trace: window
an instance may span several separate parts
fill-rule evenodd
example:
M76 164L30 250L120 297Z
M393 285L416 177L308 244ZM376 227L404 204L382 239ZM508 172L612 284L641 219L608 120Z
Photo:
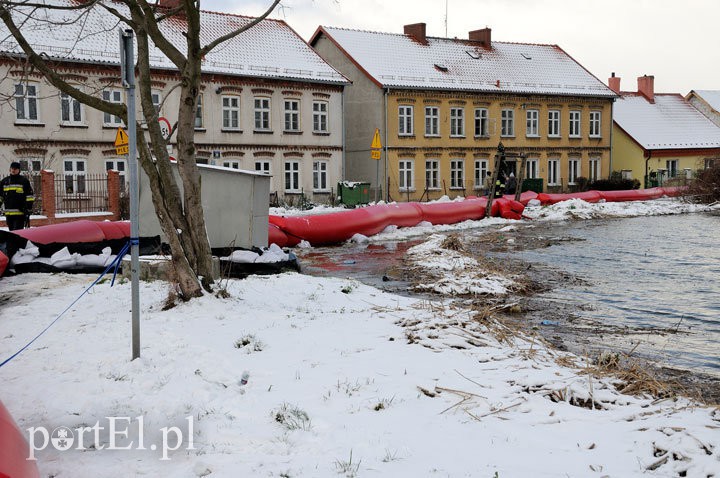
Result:
M284 130L291 132L296 132L300 131L299 114L300 104L299 100L284 100Z
M83 124L83 106L79 101L65 93L61 93L61 124L71 125L74 124Z
M485 108L475 108L475 137L489 137L488 122L488 110Z
M435 190L439 189L439 160L426 160L425 164L426 168L426 180L425 185L427 189L431 190Z
M64 161L65 189L66 194L84 194L86 191L85 174L86 170L85 165L85 160L76 160L70 159Z
M222 112L222 130L239 130L240 128L239 122L240 106L240 98L236 96L221 96Z
M414 161L410 160L399 160L399 176L398 183L400 191L414 191L414 176L413 172L414 168Z
M666 163L666 168L668 176L666 177L672 178L676 177L678 174L678 162L677 158L672 160L667 160Z
M439 107L425 107L425 136L439 136Z
M601 137L601 111L590 111L589 135L591 137Z
M31 83L19 83L15 85L15 94L16 120L27 122L34 122L38 121L38 95L37 86Z
M525 177L529 179L533 179L538 178L538 159L526 159L526 168Z
M161 113L162 98L162 94L160 91L156 90L152 90L151 93L151 97L154 109L155 109L155 115L157 119L161 116L160 111Z
M227 161L223 161L222 165L226 168L239 169L240 169L240 161L236 160L231 160Z
M313 131L320 133L329 133L328 122L328 102L317 102L313 102Z
M600 179L600 168L601 162L600 158L589 158L589 168L588 177L590 181L595 181Z
M313 191L328 191L327 182L327 173L328 161L313 161Z
M550 110L548 113L548 137L560 137L560 110Z
M580 159L574 158L570 158L568 161L568 184L572 184L572 185L576 184L576 180L580 174Z
M539 137L539 110L526 110L526 137Z
M451 182L450 189L464 189L464 160L451 160L450 164Z
M514 110L509 109L505 109L501 111L501 136L506 137L510 137L514 136Z
M398 107L399 127L398 134L401 136L408 136L413 135L413 106L402 105Z
M624 169L622 170L621 171L621 178L624 180L632 180L632 170L628 170Z
M450 137L462 137L465 135L464 126L464 108L450 108Z
M719 159L711 158L705 158L704 161L704 169L708 169L713 168L715 164L720 161Z
M21 167L21 171L26 171L30 173L39 173L42 169L42 159L21 159L19 160ZM34 187L35 190L35 186Z
M300 163L297 161L286 161L284 166L285 180L285 190L289 192L296 192L300 190L299 181L299 169Z
M203 129L204 122L203 121L203 94L199 94L197 100L197 105L195 117L195 129Z
M255 171L262 172L262 173L270 175L271 171L270 165L270 161L262 160L259 160L255 161Z
M102 90L102 99L108 102L118 104L122 103L122 91L118 89L112 89L108 90ZM106 113L103 113L103 126L108 126L112 127L121 125L122 121L120 117Z
M559 185L559 179L558 175L559 169L559 159L548 159L548 185Z
M270 98L254 98L254 129L262 131L270 131Z
M106 167L106 171L115 170L119 172L120 181L120 185L121 191L125 191L126 179L126 164L125 160L105 160Z
M475 160L474 165L474 189L482 189L484 186L484 181L486 177L488 169L488 160Z
M581 111L574 110L569 112L569 137L578 138L581 136Z

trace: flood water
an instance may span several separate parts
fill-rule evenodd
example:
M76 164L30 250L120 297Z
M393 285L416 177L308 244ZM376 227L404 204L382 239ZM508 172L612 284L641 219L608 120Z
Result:
M524 261L549 264L585 280L581 285L561 286L544 295L548 299L576 304L575 314L600 322L647 331L645 335L636 335L628 346L664 365L720 376L720 214L687 214L667 216L651 216L606 220L581 221L553 227L553 234L580 240L561 242L548 248L519 252Z

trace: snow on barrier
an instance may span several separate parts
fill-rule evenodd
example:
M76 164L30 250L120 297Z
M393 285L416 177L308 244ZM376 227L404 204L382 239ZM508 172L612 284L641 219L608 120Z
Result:
M626 190L598 191L594 190L582 192L559 194L540 193L536 196L542 205L549 205L572 199L581 199L591 203L598 202L602 199L608 202L642 201L658 199L664 196L671 197L676 197L682 194L684 187L657 187L655 188Z
M19 478L38 478L40 475L35 461L27 459L29 455L29 446L20 430L1 401L0 403L0 477Z

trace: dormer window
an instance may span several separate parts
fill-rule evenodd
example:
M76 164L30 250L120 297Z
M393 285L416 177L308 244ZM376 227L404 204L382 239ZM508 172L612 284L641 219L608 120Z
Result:
M481 59L482 56L481 53L475 50L466 50L466 53L472 58L478 60L476 59Z

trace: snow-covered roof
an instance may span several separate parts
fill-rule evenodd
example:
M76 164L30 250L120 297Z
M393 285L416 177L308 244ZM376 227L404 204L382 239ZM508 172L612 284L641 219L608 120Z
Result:
M296 80L340 84L347 83L346 79L328 64L291 28L284 21L266 19L234 38L218 46L206 56L202 68L203 72L225 74L237 76ZM95 7L84 17L85 11L52 10L44 9L35 11L31 19L16 12L12 15L29 42L38 52L59 60L119 65L119 28L127 26L118 22L117 18L101 7ZM201 15L201 46L250 22L253 18L231 14L203 11ZM174 17L160 23L161 31L181 52L186 52L186 42L183 32L188 29L182 18ZM0 22L0 53L22 53L21 49L10 35L4 23ZM176 66L151 44L150 59L151 65L156 68L175 70ZM77 6L76 0L46 0L46 3ZM120 2L106 0L102 2L122 12L126 10Z
M639 144L645 149L662 149L715 148L720 147L720 127L714 124L679 94L654 94L654 104L639 93L622 93L621 97L615 102L613 113L613 120Z
M607 97L614 97L615 93L585 69L558 46L554 45L491 42L492 48L485 48L477 41L431 37L427 37L426 43L421 43L406 35L374 32L321 26L315 38L321 33L326 34L376 81L384 87L455 90L491 92Z
M714 111L720 112L720 90L693 90L692 94L693 93L698 97L705 101Z

